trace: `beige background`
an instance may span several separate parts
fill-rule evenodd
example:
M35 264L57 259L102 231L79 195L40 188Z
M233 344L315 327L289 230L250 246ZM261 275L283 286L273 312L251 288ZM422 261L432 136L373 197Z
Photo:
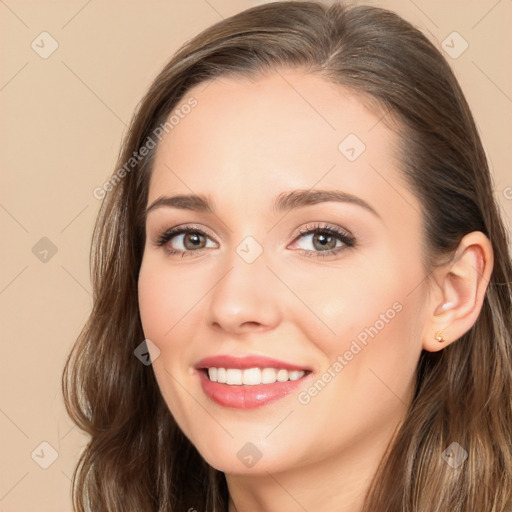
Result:
M0 80L2 185L0 191L0 218L3 243L0 285L2 339L0 417L1 439L0 512L70 511L70 475L86 438L74 427L65 412L60 391L60 377L64 361L91 308L88 256L93 223L100 204L93 196L92 189L103 184L114 167L119 145L135 106L156 74L179 45L209 25L259 2L246 0L88 1L42 1L0 0L1 68ZM404 0L363 2L392 8L423 30L438 47L455 30L470 46L457 58L447 57L460 80L479 127L495 179L495 190L509 224L512 217L511 135L512 131L512 0L449 1ZM52 41L45 31L59 44L57 50L45 59L40 56L51 49ZM461 50L462 39L447 40L454 52ZM49 242L39 240L46 236L58 252L43 253Z

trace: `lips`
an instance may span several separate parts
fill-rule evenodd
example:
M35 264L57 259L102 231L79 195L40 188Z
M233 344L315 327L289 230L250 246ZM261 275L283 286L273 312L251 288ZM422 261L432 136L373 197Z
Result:
M262 406L284 397L299 387L311 372L310 368L271 358L260 356L235 357L226 355L220 355L206 358L198 362L196 366L203 391L209 398L221 406L235 408L248 409ZM266 377L259 380L253 380L255 374ZM250 374L252 379L247 378Z

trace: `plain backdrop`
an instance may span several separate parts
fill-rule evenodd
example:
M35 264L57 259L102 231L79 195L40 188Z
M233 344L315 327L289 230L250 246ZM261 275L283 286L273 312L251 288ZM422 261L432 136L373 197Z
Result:
M71 422L64 409L60 387L63 364L90 311L92 302L88 260L92 227L101 202L93 196L93 190L104 183L114 169L119 146L136 105L157 73L180 45L213 23L260 2L247 0L137 0L109 1L91 0L43 1L1 0L0 4L1 70L0 83L1 127L1 157L0 218L2 237L0 291L2 339L0 385L0 512L70 512L70 477L86 438ZM397 1L363 2L392 9L421 29L446 55L461 84L476 119L493 172L495 191L509 224L512 217L511 129L512 125L512 0L409 0Z

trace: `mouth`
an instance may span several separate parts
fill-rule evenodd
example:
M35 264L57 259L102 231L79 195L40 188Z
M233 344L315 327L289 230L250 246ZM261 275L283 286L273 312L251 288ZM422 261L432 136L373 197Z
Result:
M229 408L250 409L266 405L271 402L284 398L298 388L313 371L309 368L303 368L297 365L269 358L257 356L252 356L237 358L230 356L218 356L204 359L196 365L202 388L206 396L218 405Z

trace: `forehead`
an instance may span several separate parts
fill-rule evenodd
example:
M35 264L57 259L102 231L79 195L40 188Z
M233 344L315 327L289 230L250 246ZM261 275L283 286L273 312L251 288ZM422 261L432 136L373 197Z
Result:
M159 144L155 157L149 193L149 202L164 193L203 193L235 202L245 209L248 202L268 201L282 190L320 188L332 188L363 196L370 202L383 200L383 194L394 195L393 187L405 189L393 153L397 140L396 135L382 121L382 112L370 110L357 95L314 74L283 70L254 79L226 77L200 84L189 90L176 108L179 120ZM192 97L197 103L195 108L180 110Z

